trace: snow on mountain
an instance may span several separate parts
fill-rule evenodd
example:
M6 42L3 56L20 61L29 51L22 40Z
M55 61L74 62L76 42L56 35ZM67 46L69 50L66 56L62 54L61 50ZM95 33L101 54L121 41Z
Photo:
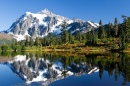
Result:
M53 13L47 9L45 9L41 11L36 13L27 12L15 21L8 30L4 31L5 33L10 34L14 37L13 38L17 39L18 41L23 40L25 40L26 36L30 36L34 38L35 39L37 37L43 37L47 35L51 32L55 34L60 34L61 32L61 27L60 25L65 21L67 24L67 28L69 32L73 32L74 33L78 27L82 32L88 32L84 30L90 28L97 28L99 25L96 23L89 21L85 21L78 19L74 19L72 20L59 15L57 15Z
M95 28L99 26L99 24L91 22L92 21L88 21L89 24Z

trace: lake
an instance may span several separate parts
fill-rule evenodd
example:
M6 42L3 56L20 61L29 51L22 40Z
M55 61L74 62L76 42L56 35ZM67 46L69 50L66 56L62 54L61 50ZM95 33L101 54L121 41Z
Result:
M31 53L15 54L17 55L11 54L5 54L0 56L0 86L130 86L130 55L125 53L116 53L96 54L90 54L74 53L64 52L50 53L52 52L46 53L42 53L36 52L38 53Z

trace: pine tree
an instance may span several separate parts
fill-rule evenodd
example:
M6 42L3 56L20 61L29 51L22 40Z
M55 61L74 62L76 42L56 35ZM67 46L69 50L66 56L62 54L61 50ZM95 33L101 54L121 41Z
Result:
M105 33L104 28L102 24L102 21L100 20L99 24L98 37L101 39L105 37Z
M107 28L106 33L108 38L111 37L111 23L109 22L107 26Z
M78 28L76 31L75 40L81 41L82 39L81 34Z
M122 31L123 31L121 35L124 36L128 35L127 34L127 25L126 27L127 20L127 16L122 15L123 21L122 27Z
M92 37L91 41L92 46L93 45L97 44L97 39L94 29L94 27L91 32L91 37L92 35L91 39Z
M42 46L48 46L49 45L49 41L47 37L45 36L42 40Z
M26 49L24 44L23 46L22 44L21 49L21 51L24 51Z
M125 35L124 37L123 35L119 37L120 43L120 47L122 50L126 49L126 48Z
M68 41L68 34L66 22L64 21L61 26L62 27L61 32L62 30L62 43L67 43Z
M73 44L74 42L74 37L71 32L70 34L69 32L69 43Z
M115 18L114 25L114 31L116 37L118 34L118 22L117 18Z
M29 45L32 46L34 45L34 42L31 36L30 38Z
M94 30L94 27L92 30L87 33L87 37L86 46L87 44L92 45L96 45L97 43L97 39L98 39Z
M49 38L49 44L51 47L54 43L54 37L52 33L50 33L48 34Z
M29 39L27 35L26 37L25 46L29 46Z
M86 34L82 34L81 37L82 35L82 40L85 41L86 41Z
M111 30L110 31L111 37L115 37L115 31L114 26L111 22L110 25Z
M36 46L40 46L41 42L40 44L40 41L38 37L36 37L34 45L35 43Z
M55 37L55 45L61 45L62 43L62 41L60 35L59 35Z
M15 42L16 42L13 38L12 41L11 47L14 51L16 48Z
M88 33L87 31L86 38L87 38L86 41L86 46L88 44L92 44L90 43L92 38L90 31Z
M127 17L126 26L126 32L125 35L126 33L126 38L127 42L130 42L130 17Z
M124 16L123 14L122 19L123 17L123 22L120 26L121 31L120 32L120 38L119 36L120 44L120 48L123 50L127 48L127 43L129 42L130 30L130 17Z

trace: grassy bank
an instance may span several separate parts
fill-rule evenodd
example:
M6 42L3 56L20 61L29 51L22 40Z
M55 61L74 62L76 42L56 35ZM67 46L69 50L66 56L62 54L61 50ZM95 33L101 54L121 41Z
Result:
M82 44L71 44L57 45L44 47L40 46L38 46L26 47L24 51L31 51L29 52L38 51L44 51L42 52L50 51L54 51L59 52L57 51L64 52L86 52L84 53L89 52L105 52L109 50L108 47L100 46L101 47L97 46L85 46L85 45L81 43Z
M34 52L38 51L36 52L71 52L86 53L98 53L110 51L115 52L130 52L130 43L127 44L127 49L123 50L121 50L121 47L119 45L120 43L118 38L103 38L105 39L100 40L102 39L98 39L97 43L95 45L83 43L76 42L78 43L70 44L68 43L59 45L45 46L38 46L34 45L32 46L28 45L28 46L23 45L23 46L16 44L18 45L5 45L1 46L0 53L3 49L3 51L16 51L14 52L21 51Z

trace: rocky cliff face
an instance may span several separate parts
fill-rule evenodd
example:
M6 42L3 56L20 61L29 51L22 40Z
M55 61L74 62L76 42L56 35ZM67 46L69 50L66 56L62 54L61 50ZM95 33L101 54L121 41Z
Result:
M10 34L16 39L19 41L19 40L23 40L27 37L25 36L32 36L34 38L39 37L43 37L47 35L48 35L48 33L52 32L54 34L60 34L61 32L61 27L60 25L65 21L67 24L67 28L70 32L74 33L75 32L77 28L83 33L85 33L93 28L97 28L99 25L96 23L89 21L85 21L78 19L73 19L73 20L66 18L62 16L57 15L53 13L47 9L45 9L40 12L36 13L27 12L14 22L8 30L4 31L6 33Z

